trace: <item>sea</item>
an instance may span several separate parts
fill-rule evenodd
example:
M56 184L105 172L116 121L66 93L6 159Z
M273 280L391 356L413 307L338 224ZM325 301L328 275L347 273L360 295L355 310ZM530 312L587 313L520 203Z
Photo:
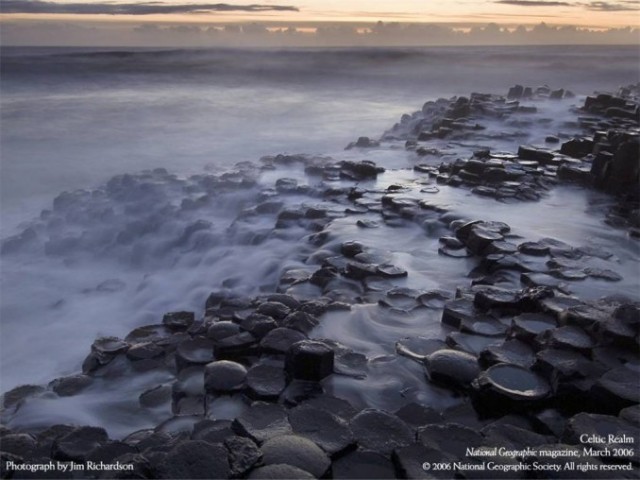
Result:
M365 151L344 149L361 135L376 139L408 113L419 110L426 101L478 92L504 94L515 84L567 89L576 94L548 113L556 123L542 123L500 147L517 151L518 142L540 143L546 134L556 134L576 116L568 113L594 91L616 91L620 86L640 82L638 46L429 47L425 48L245 49L2 48L0 52L0 239L25 246L0 253L0 393L23 384L45 384L58 377L78 373L93 341L100 336L125 336L133 327L160 322L166 311L190 310L201 316L209 292L226 288L250 295L273 290L284 269L304 268L312 251L303 234L270 235L274 218L236 221L259 193L283 176L309 182L301 170L271 171L259 168L262 156L302 153L339 159L371 159L387 169L380 184L410 182L415 155L400 148ZM471 196L461 191L443 192L442 203L467 215L504 221L525 236L551 236L575 244L594 244L611 252L624 279L615 285L589 280L577 287L580 295L594 299L612 292L638 296L638 243L603 223L608 196L571 186L558 188L542 200L517 207ZM105 425L114 437L154 424L162 416L146 417L134 413L140 390L163 380L142 376L139 384L124 381L117 393L94 387L77 399L46 398L13 419L15 425L30 426L68 422ZM437 256L437 237L426 244L424 230L413 229L398 237L382 228L368 239L375 247L388 250L409 273L406 286L454 291L469 269L469 260L455 263ZM395 340L410 335L439 335L437 318L427 325L416 318L398 323L382 322L375 310L364 305L350 315L332 314L317 333L373 357L393 355ZM367 405L390 409L388 391L404 388L399 379L419 378L423 373L407 369L404 378L395 367L380 362L380 373L359 384L344 382L343 393ZM255 179L255 187L222 193L204 209L187 209L206 177L240 172ZM336 242L358 239L358 230L338 219L330 232ZM453 401L449 395L435 389L415 393L443 406Z

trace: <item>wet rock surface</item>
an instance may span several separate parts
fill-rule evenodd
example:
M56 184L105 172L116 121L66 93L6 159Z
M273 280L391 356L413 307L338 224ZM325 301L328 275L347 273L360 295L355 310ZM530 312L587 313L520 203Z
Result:
M262 159L262 171L274 175L291 168L252 198L230 228L251 232L241 240L258 249L270 237L299 243L289 265L271 265L273 282L248 295L237 278L223 278L198 311L172 311L120 337L100 337L92 344L80 372L55 379L46 386L24 385L3 394L2 461L43 462L47 460L123 462L134 467L127 478L563 478L546 472L479 472L471 469L448 472L425 471L423 462L480 464L490 460L503 465L566 464L566 457L552 458L544 452L574 452L578 461L592 465L638 465L639 300L612 295L624 279L623 261L601 247L533 235L530 228L511 228L488 209L486 218L472 218L442 199L444 192L461 191L471 199L522 208L553 195L557 184L569 182L621 195L596 212L610 227L628 232L628 242L637 242L638 127L636 87L619 97L596 95L575 106L577 119L562 132L549 132L544 146L519 139L519 130L529 128L547 103L570 100L567 90L514 86L506 97L480 94L428 103L377 139L362 137L349 146L352 153L406 150L416 167L389 171L370 160L338 160L300 155L279 155ZM115 441L99 426L39 425L26 431L12 422L22 415L31 415L52 399L83 402L101 388L120 388L130 381L135 407L120 406L127 415L148 415L153 424ZM226 177L200 178L183 187L212 197L256 187L256 175L244 172ZM211 223L192 223L176 242L196 249L210 240ZM3 243L3 249L19 250L38 240L32 231ZM536 451L508 458L466 450L501 448ZM456 284L444 287L432 279L449 266L460 274ZM53 210L60 213L85 197L68 194L57 198ZM52 256L66 255L71 247L59 239L42 246ZM116 180L110 188L125 196L134 178ZM118 234L121 244L136 243L135 230ZM208 199L187 198L182 208L191 211ZM591 287L612 294L600 300L585 295ZM620 455L586 454L584 447L600 453L621 446ZM269 223L260 233L245 226L254 221ZM109 281L99 291L122 288ZM582 438L603 435L608 442ZM71 246L81 249L83 239Z

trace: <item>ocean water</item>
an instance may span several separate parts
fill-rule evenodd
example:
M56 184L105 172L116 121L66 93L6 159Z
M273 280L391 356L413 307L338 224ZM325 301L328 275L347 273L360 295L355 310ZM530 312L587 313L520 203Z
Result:
M314 251L305 231L294 228L272 235L274 216L243 216L281 176L310 182L299 167L264 172L259 168L261 156L283 153L303 153L358 160L366 157L389 169L371 188L416 181L409 167L417 161L400 147L363 152L343 148L362 134L376 139L403 115L419 109L425 101L477 92L504 94L515 83L571 89L578 97L541 108L550 121L523 132L515 139L495 139L501 150L515 150L519 143L539 143L546 134L572 130L570 109L595 90L611 90L638 81L638 53L635 47L480 47L476 48L286 50L185 50L3 49L0 61L0 238L6 239L28 230L31 235L19 251L0 254L0 392L25 383L44 384L57 377L78 372L93 340L102 335L124 336L135 326L159 322L166 311L189 309L201 314L209 292L224 287L251 295L274 290L281 273L290 268L310 269L309 257ZM632 296L638 291L638 244L603 224L607 196L571 187L560 187L539 203L514 206L470 196L466 191L442 188L437 201L462 216L507 221L519 235L532 239L551 236L575 245L596 245L614 253L611 261L624 278L615 291ZM336 379L335 391L360 404L388 408L395 407L392 393L412 387L415 398L444 406L452 401L449 395L418 380L423 374L410 362L399 365L387 360L396 339L411 335L440 335L439 319L411 317L391 322L382 320L374 307L359 306L348 323L338 313L322 324L316 336L338 339L356 350L382 359L367 382ZM12 421L18 426L70 421L106 425L115 436L159 422L163 415L139 416L133 406L142 390L167 380L150 374L107 394L98 383L81 396L64 399L45 398L27 405ZM386 252L410 273L405 286L453 291L471 268L470 260L455 262L437 255L438 232L409 227L399 239L394 229L380 228L364 233L347 220L337 220L330 226L327 247L366 235L367 244ZM611 284L586 280L575 292L590 299L611 293ZM253 182L249 188L230 188L240 178ZM212 182L225 172L240 172L221 183ZM308 197L289 196L286 203L310 202ZM339 207L319 198L317 204L330 209Z

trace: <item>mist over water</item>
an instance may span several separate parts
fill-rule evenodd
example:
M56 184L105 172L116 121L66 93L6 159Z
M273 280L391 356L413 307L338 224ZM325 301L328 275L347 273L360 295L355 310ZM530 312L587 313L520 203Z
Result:
M366 152L343 150L347 143L364 134L376 139L404 114L419 109L425 101L477 91L504 94L514 83L568 88L580 96L638 81L636 47L476 47L470 48L237 51L228 50L96 51L65 49L5 49L2 54L0 172L1 239L29 230L22 249L0 255L0 392L25 383L44 384L57 377L78 372L94 338L104 335L124 336L135 326L159 323L164 312L186 309L202 313L206 297L214 289L231 289L250 295L273 291L284 270L317 268L308 258L315 250L305 229L273 230L276 214L255 214L253 207L271 196L276 179L289 176L314 189L323 186L307 178L300 167L261 171L258 160L263 155L304 152L357 160L368 158L390 170L365 188L383 189L391 184L415 181L412 171L396 170L413 165L404 148ZM514 207L471 196L465 191L443 188L437 200L461 216L506 221L518 235L534 240L548 235L575 245L603 245L615 255L597 267L616 269L624 278L615 291L633 296L637 291L638 247L621 232L611 231L602 224L607 196L562 186L540 202ZM411 272L403 286L453 290L470 269L470 260L454 260L437 255L437 239L445 231L406 228L398 240L395 229L385 227L361 232L349 218L333 221L325 248L355 238L392 255L393 262ZM13 420L26 426L66 420L70 410L84 423L107 425L115 435L158 422L158 418L133 416L139 393L165 380L149 375L119 390L120 404L94 384L86 393L69 399L38 399ZM384 323L365 304L348 324L338 313L325 321L314 335L336 339L370 356L391 354L394 340L406 336L440 334L439 319L414 317ZM382 358L366 383L340 377L332 388L357 403L392 408L390 390L401 391L403 380L391 380L398 370L405 379L423 375L402 358L390 363ZM506 139L490 139L490 128L485 143L512 152L521 143L540 143L548 133L572 133L570 107L581 102L580 97L543 107L550 121ZM575 293L595 299L612 289L602 281L586 280ZM451 398L432 386L407 394L446 405ZM336 212L345 208L313 194L311 203ZM289 195L284 205L310 204L309 196Z

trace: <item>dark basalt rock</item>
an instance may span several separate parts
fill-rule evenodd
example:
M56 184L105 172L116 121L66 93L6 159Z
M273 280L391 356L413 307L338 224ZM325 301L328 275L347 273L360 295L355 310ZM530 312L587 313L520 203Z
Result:
M292 345L306 339L305 335L299 331L288 328L281 327L270 331L260 342L260 347L269 352L285 354L290 349Z
M460 331L462 332L491 337L500 336L504 336L508 328L502 323L496 320L485 318L487 319L471 320L463 320L460 326Z
M289 411L289 421L295 434L302 436L311 440L321 447L328 455L333 456L343 451L351 446L354 442L353 436L347 422L339 417L328 412L308 405L303 404Z
M282 392L286 386L286 381L285 374L282 368L264 364L254 366L248 370L246 379L249 395L256 399L275 400Z
M94 381L89 375L79 374L66 377L62 377L54 380L48 385L54 392L60 396L73 396L85 389Z
M1 438L2 452L5 452L25 458L30 458L33 454L37 447L37 443L34 437L25 433L11 433L2 436Z
M309 479L315 479L316 477L307 471L288 464L274 464L260 467L252 471L247 478L251 480L271 480L294 479L298 479L302 480Z
M297 330L305 334L310 333L319 323L315 317L304 312L299 311L289 314L283 321L283 326L292 329Z
M547 164L553 161L554 155L553 153L545 150L538 149L534 147L530 146L520 146L518 150L518 158L525 160L533 160L538 161L543 164Z
M172 388L166 385L159 385L142 393L139 397L139 402L141 406L151 408L157 407L166 403L170 401L171 397Z
M133 362L139 362L163 358L165 354L164 349L152 342L146 342L134 345L126 351L126 357Z
M233 431L239 435L249 437L257 443L261 444L268 439L281 435L289 434L292 430L287 417L287 413L283 407L278 405L261 402L254 402L249 409L245 411L233 421L232 426Z
M383 264L378 266L376 270L377 274L385 278L400 278L405 277L408 275L407 271L400 267L388 264Z
M182 342L177 346L175 358L178 370L191 366L202 365L206 365L214 360L214 344L210 339L203 337L194 337L193 339L189 339Z
M290 313L291 309L283 303L277 302L263 302L256 310L256 312L265 315L269 316L277 320L282 320Z
M516 365L504 364L498 364L491 367L480 375L473 383L473 397L474 403L480 411L493 415L502 413L506 411L521 411L539 403L551 394L551 387L545 379L525 368Z
M442 323L450 326L458 330L463 320L472 321L477 318L477 313L474 307L474 303L466 298L454 300L446 303L442 315Z
M240 327L237 323L230 321L221 321L213 323L208 329L206 336L210 339L214 341L214 344L223 339L237 334L241 331Z
M396 351L398 354L419 362L423 362L427 357L429 355L438 350L448 348L445 342L433 338L421 337L407 337L396 342Z
M474 301L474 306L483 310L488 310L493 308L502 309L512 309L516 308L520 300L519 292L515 290L510 290L491 286L487 286L482 288L475 294Z
M228 451L228 459L230 467L230 473L232 477L239 477L245 474L261 460L262 454L254 442L246 437L233 436L228 438L224 441L224 445Z
M500 340L496 337L490 337L465 333L459 332L454 332L446 336L445 340L448 348L452 348L457 351L461 351L464 353L470 354L475 357L479 356L481 352L491 345L497 345Z
M334 351L324 343L316 341L307 340L303 340L292 345L287 353L285 367L287 372L292 378L317 381L333 373L334 361Z
M426 447L430 449L435 449L447 455L451 455L457 458L462 459L466 457L466 448L480 447L485 445L485 440L477 431L468 427L455 423L444 423L446 424L429 425L419 428L417 434L418 441Z
M430 354L426 359L425 364L430 380L434 382L439 382L464 388L468 388L473 380L477 377L480 372L476 357L468 353L449 349L443 349Z
M525 313L516 317L512 320L512 324L510 328L510 333L514 336L525 341L533 340L536 336L552 329L556 328L557 324L554 318L547 315L535 313Z
M375 452L358 450L342 456L333 463L332 468L333 479L360 479L364 480L379 479L391 479L396 478L394 466L388 458Z
M203 399L205 391L204 384L204 366L193 366L184 369L178 373L176 381L172 384L172 397L174 404L183 397L200 397Z
M483 227L485 226L477 226L471 229L465 242L466 246L469 250L477 255L482 255L491 244L493 241L502 241L504 238L502 234Z
M640 405L635 405L625 408L619 412L619 418L636 426L636 427L640 427Z
M214 341L214 353L216 358L228 358L240 355L240 356L253 353L257 350L258 340L249 332L240 332L240 333L226 337L220 340Z
M323 476L332 464L327 455L313 442L307 438L296 435L281 435L268 440L262 445L261 449L263 453L263 463L266 465L288 464L303 469L318 478Z
M91 451L100 445L108 442L108 436L106 432L103 428L83 426L85 427L79 427L54 441L52 447L51 454L51 458L55 460L66 461L84 462Z
M431 479L438 478L447 479L452 478L452 471L437 471L433 472L425 470L423 466L426 462L430 465L437 463L449 463L457 460L454 456L433 448L429 448L419 443L414 444L394 450L392 457L392 461L396 468L396 478L413 479Z
M584 353L588 353L594 346L594 342L588 334L581 328L573 326L565 326L556 329L548 330L542 334L543 341L550 347L575 349Z
M169 328L173 330L186 330L194 323L195 319L195 314L192 312L182 311L177 312L172 312L168 313L163 316L162 323Z
M117 458L123 455L132 454L138 454L138 449L126 443L119 441L111 441L93 449L87 456L87 461L97 462L112 463Z
M364 448L388 455L396 448L402 447L411 444L414 438L414 432L406 423L396 416L383 410L369 409L365 409L352 418L350 424L351 429L359 445Z
M549 408L536 413L531 416L532 421L537 430L543 434L554 435L552 436L560 437L566 426L567 419L561 412L556 409Z
M568 306L566 309L561 311L560 318L560 322L564 324L573 325L587 329L591 328L598 324L607 320L608 316L607 312L598 309L589 305L583 304L577 304L572 306Z
M158 474L158 478L175 479L182 478L197 479L228 478L230 471L227 456L227 451L222 445L213 445L203 441L195 440L188 440L178 444L177 446L170 450L162 462L157 466Z
M556 439L548 435L542 435L534 432L514 425L506 424L493 423L482 429L482 433L485 437L487 444L494 446L503 446L508 449L513 450L523 450L551 443Z
M147 325L135 329L128 334L125 338L125 342L132 344L135 343L152 342L171 336L172 332L164 325Z
M587 446L597 450L604 451L608 450L611 457L626 461L632 460L637 463L640 458L640 454L636 446L639 433L637 427L615 416L585 413L580 413L569 419L562 437L564 442L581 446ZM632 451L633 455L616 454L617 448ZM625 439L631 439L632 443L625 441ZM631 447L630 450L624 447Z
M4 408L11 408L15 406L20 404L23 400L31 396L36 395L45 391L44 387L35 385L21 385L5 393L2 397L2 404Z
M271 317L262 314L252 313L241 322L241 327L245 330L249 332L254 336L259 339L263 338L267 333L279 326L277 322Z
M538 242L525 242L518 245L518 250L522 253L529 255L538 256L544 256L548 255L550 251L550 247L544 243Z
M129 347L128 343L116 337L102 337L96 340L95 340L91 347L91 351L95 353L103 359L125 352Z
M204 385L207 391L223 393L229 393L239 391L244 389L246 385L247 370L244 366L236 362L225 360L210 362L206 365L204 373Z
M364 160L360 162L344 161L340 163L340 175L341 177L353 180L358 180L375 179L379 173L384 173L384 168L375 166L377 165L373 162Z
M599 407L599 411L608 413L617 414L624 408L631 407L638 403L639 397L638 385L640 380L640 374L636 371L630 369L626 367L621 367L609 371L600 377L591 389L591 399Z
M309 399L304 402L304 405L314 407L332 414L335 415L344 420L349 420L358 413L350 403L343 399L328 395L323 394Z
M568 379L577 378L583 378L587 377L594 367L588 359L578 352L573 350L549 349L539 350L536 356L535 370L538 371L548 378L555 382Z
M404 406L395 412L395 415L409 425L415 427L424 426L430 424L436 424L442 422L442 416L436 410L417 403L413 402Z
M228 420L215 420L205 419L194 424L191 436L191 440L202 440L213 444L220 443L224 443L226 439L234 437L235 433L232 429L232 422Z
M535 362L535 352L528 344L516 339L506 340L502 345L491 345L481 352L479 360L482 365L486 367L501 363L505 363L517 365L527 368L531 367Z

